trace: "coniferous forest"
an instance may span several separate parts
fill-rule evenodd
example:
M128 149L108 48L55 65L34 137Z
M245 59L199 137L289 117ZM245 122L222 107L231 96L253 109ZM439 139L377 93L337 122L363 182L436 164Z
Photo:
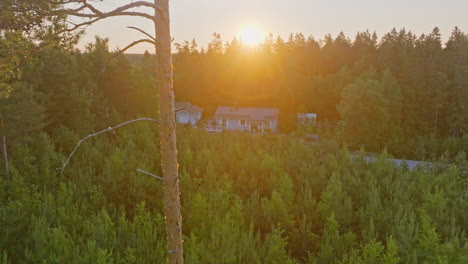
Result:
M191 102L204 108L208 117L221 105L274 107L280 109L280 134L253 134L238 132L210 133L182 125L177 130L185 263L261 263L272 264L305 263L457 264L468 263L468 160L468 35L457 28L445 39L436 27L432 32L418 36L405 29L395 29L382 36L364 31L351 38L342 33L336 36L327 35L320 39L292 33L287 39L270 36L258 47L245 47L236 39L226 42L216 33L207 47L199 47L196 41L177 43L174 58L174 84L177 100ZM59 170L80 139L95 132L138 117L158 118L153 55L132 56L120 55L110 59L117 52L109 50L109 40L97 37L82 50L76 48L80 33L62 34L58 21L47 21L51 26L44 26L35 12L16 20L0 7L0 112L8 157L8 174L3 154L0 176L0 264L33 263L166 263L165 233L161 181L135 171L139 168L161 176L158 123L139 122L85 141L63 171ZM297 112L318 113L318 126L309 129L320 136L321 140L313 144L304 140L296 122ZM388 157L424 160L433 164L410 170L406 166L395 167ZM373 164L364 160L365 151L381 153Z

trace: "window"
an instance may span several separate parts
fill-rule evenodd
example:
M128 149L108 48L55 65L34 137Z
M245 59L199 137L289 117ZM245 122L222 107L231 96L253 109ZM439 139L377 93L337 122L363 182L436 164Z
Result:
M316 118L314 117L310 117L306 119L305 125L316 125Z
M266 128L270 128L271 124L271 122L270 121L266 121L266 125L265 123Z
M226 119L222 119L221 121L221 125L224 126L228 125L227 124L227 120Z
M240 124L241 126L245 126L246 124L246 120L240 120Z

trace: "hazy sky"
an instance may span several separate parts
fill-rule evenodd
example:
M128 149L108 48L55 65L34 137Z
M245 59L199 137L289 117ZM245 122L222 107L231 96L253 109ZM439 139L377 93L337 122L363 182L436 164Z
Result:
M244 25L251 23L258 24L263 30L286 38L291 32L296 33L300 32L307 36L312 35L318 39L329 33L334 36L342 30L348 37L354 37L356 32L365 30L376 31L379 37L388 32L394 27L398 29L403 27L417 34L428 33L436 26L440 28L445 40L456 25L463 31L468 32L468 0L171 0L171 22L172 34L176 42L181 42L195 38L201 46L205 46L211 40L213 32L220 33L224 41L230 40L237 35ZM107 19L88 28L80 44L82 48L85 43L93 41L95 35L109 38L111 49L122 48L141 36L138 32L125 28L132 24L153 33L151 22L138 18L120 18ZM103 0L102 4L96 5L106 10L110 9L124 3L132 2L132 0ZM150 45L142 45L128 51L132 53L141 53L147 50L154 52Z

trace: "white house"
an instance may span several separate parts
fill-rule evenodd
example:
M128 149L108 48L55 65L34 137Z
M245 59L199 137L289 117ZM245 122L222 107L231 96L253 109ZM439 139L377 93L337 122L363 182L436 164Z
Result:
M274 108L264 108L242 107L226 107L218 107L214 116L217 125L215 129L211 130L207 126L207 130L211 131L228 130L235 130L255 132L276 132L278 128L278 118L279 110Z
M202 118L202 114L204 110L203 108L193 105L187 102L176 102L175 104L175 108L176 122L180 124L190 124L194 127L201 118Z
M299 113L298 115L297 113L298 123L299 124L303 126L307 126L311 125L315 126L317 123L317 114L315 113Z

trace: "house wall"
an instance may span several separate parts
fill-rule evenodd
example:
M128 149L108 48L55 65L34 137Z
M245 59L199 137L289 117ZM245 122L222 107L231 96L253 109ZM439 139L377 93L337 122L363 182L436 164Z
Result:
M316 123L316 118L299 118L298 121L299 119L299 124L303 126L314 125L316 125L317 121Z
M238 130L245 131L249 129L248 124L248 122L245 122L245 125L243 126L239 123L241 123L240 120L236 119L238 120L228 120L227 129L232 130Z
M277 132L278 128L278 121L276 120L272 121L274 120L270 121L271 122L270 127L273 132Z
M263 126L264 130L270 129L269 130L272 132L277 132L278 121L276 120L265 120L267 121L263 121ZM258 121L253 121L251 121L255 123L256 122L258 123ZM269 123L267 127L267 122Z
M253 121L255 120L246 120L245 124L243 127L240 123L241 120L237 119L226 119L226 130L250 131L252 123L263 123L263 128L266 129L266 124L265 126L266 121L259 120ZM277 130L278 121L276 120L270 120L270 125L269 127L272 132L276 132ZM216 119L217 125L221 126L222 124L222 118L218 118Z
M196 124L201 118L201 113L197 114L198 115L193 115L189 113L184 111L179 111L181 112L176 113L176 119L177 123L182 124L187 124L196 125Z
M191 117L188 113L184 112L180 112L176 113L176 119L177 123L184 124L186 124L190 122Z
M245 131L249 129L249 128L247 121L245 126L241 126L240 124L240 120L236 119L225 119L226 121L226 129L229 130L236 130ZM216 118L217 125L221 126L222 124L222 118L218 118L217 120Z

